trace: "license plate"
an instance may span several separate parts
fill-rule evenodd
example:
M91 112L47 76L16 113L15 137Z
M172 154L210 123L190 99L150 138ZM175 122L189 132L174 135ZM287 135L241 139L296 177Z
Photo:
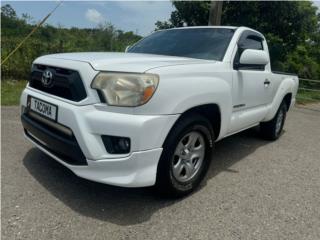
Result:
M52 120L56 121L57 117L57 111L58 107L54 105L34 97L29 96L28 101L28 106L30 110L35 112L39 114Z

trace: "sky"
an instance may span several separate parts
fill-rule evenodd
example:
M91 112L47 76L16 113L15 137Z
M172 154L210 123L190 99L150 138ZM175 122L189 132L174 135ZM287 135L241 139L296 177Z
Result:
M65 27L92 28L97 26L99 23L110 22L118 29L126 31L132 31L144 36L152 32L155 28L155 22L158 20L162 21L170 19L170 15L174 8L170 1L97 1L64 1L62 4L46 22L54 26L61 25ZM0 5L9 4L15 9L18 16L20 16L24 13L27 13L35 19L33 19L36 23L44 17L57 5L58 1L2 1Z
M174 8L169 0L165 0L163 1L64 1L61 5L47 21L47 23L56 26L60 25L64 27L92 28L96 27L99 23L110 22L118 29L125 31L131 31L144 36L152 32L155 28L155 22L158 20L162 21L170 19L170 15ZM19 17L24 13L26 13L33 17L33 21L38 22L56 6L59 1L2 1L1 5L9 3L16 11ZM320 9L320 0L312 2Z

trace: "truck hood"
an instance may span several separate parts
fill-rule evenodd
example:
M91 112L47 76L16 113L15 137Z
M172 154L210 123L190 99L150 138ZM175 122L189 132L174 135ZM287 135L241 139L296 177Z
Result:
M51 58L85 62L89 63L95 70L102 71L111 71L134 72L143 73L150 69L160 67L176 65L195 64L201 62L207 62L207 60L179 57L158 55L148 54L126 53L119 53L109 52L105 53L101 52L87 52L83 53L73 53L55 54L43 56L38 59L39 61L44 60L45 62L45 58Z

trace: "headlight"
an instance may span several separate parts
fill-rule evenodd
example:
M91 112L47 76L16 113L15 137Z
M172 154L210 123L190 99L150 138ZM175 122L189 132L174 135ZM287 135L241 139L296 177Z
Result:
M95 78L91 84L92 88L97 89L105 100L109 105L120 106L128 106L132 107L141 105L147 102L151 98L155 91L157 87L159 80L159 76L152 74L137 74L123 73L101 72Z

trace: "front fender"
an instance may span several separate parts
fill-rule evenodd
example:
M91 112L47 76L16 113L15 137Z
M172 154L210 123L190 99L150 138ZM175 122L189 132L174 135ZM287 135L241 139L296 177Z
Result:
M209 104L215 104L219 107L221 115L221 123L220 136L225 134L230 123L232 108L231 76L229 83L228 81L218 77L211 77L205 76L201 77L189 76L177 76L174 78L166 79L162 78L155 94L150 101L150 102L136 109L136 114L181 114L192 108L202 105Z

